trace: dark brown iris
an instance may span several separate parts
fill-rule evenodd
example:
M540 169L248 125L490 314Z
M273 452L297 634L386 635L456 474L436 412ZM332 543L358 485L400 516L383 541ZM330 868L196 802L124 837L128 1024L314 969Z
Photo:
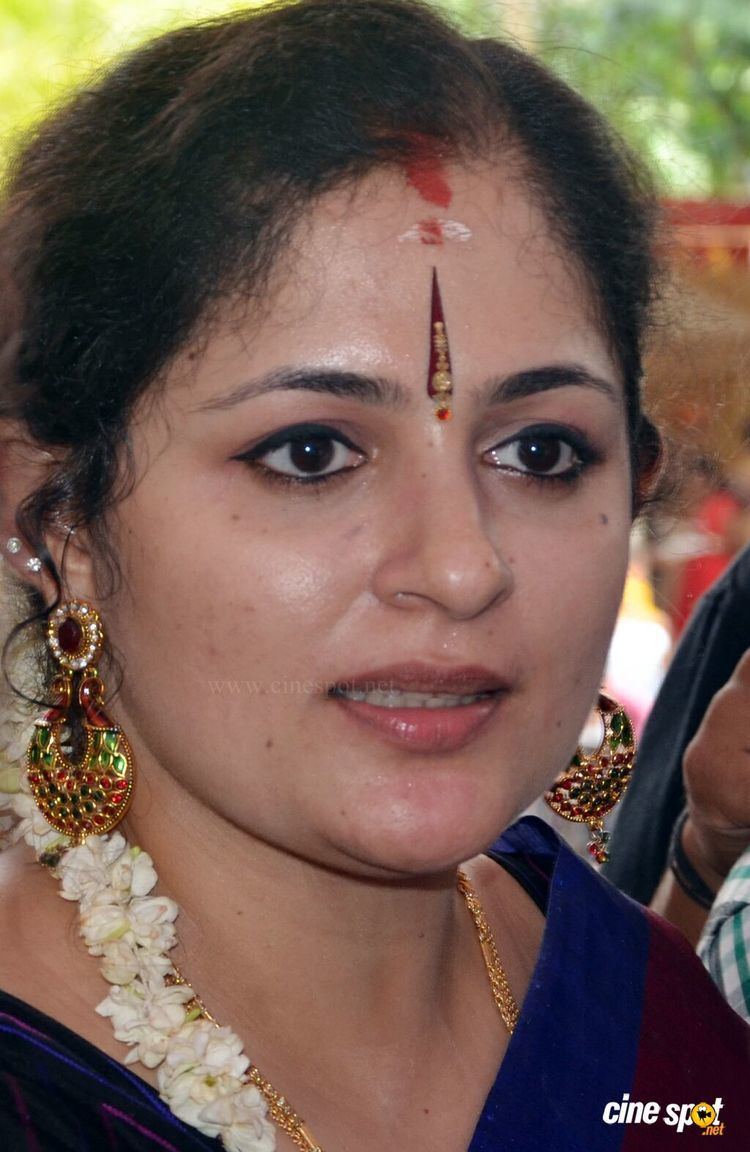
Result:
M559 466L561 459L561 444L559 440L539 437L522 439L519 444L518 454L520 462L531 471L539 473L549 473Z
M333 458L335 449L335 443L330 437L308 434L302 439L292 441L290 447L290 460L296 469L312 474L324 471L330 464Z

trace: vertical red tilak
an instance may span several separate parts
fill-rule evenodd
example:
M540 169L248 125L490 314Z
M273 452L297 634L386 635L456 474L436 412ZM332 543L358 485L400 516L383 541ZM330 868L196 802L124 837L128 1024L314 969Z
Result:
M436 269L433 267L430 330L430 346L427 388L428 394L436 404L435 414L437 419L444 421L452 418L451 400L453 389L453 382L447 333Z
M446 175L440 152L440 141L420 133L405 133L405 138L411 146L411 154L405 162L407 181L419 194L427 202L444 208L450 205L453 194Z

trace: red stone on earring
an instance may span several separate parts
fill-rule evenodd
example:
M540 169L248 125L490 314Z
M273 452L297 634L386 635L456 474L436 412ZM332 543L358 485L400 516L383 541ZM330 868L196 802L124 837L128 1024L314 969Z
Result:
M441 407L436 410L436 415L438 419L442 421L446 421L452 418L452 413L450 409L445 407Z
M59 627L57 634L60 647L68 656L75 656L79 651L81 647L83 639L83 632L81 626L74 617L68 616Z

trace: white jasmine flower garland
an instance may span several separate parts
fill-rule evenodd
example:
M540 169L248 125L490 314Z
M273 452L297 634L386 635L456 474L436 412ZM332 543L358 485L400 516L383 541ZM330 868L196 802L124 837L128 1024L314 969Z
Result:
M177 974L167 954L176 944L175 922L180 908L167 897L150 895L159 880L149 854L129 845L120 832L91 837L78 846L51 828L39 812L28 790L25 773L20 767L30 734L27 722L22 734L5 724L0 732L0 846L23 838L61 882L61 897L79 903L81 933L91 954L101 958L100 971L112 988L95 1010L111 1020L115 1037L130 1047L125 1064L139 1063L156 1070L159 1094L177 1117L210 1137L218 1137L229 1152L273 1152L277 1140L262 1093L244 1077L250 1064L235 1033L202 1017L191 986L164 979Z
M0 726L0 850L22 839L31 845L38 856L48 849L70 841L49 825L37 807L30 792L22 766L25 762L26 752L33 729L33 723L27 714L9 709Z

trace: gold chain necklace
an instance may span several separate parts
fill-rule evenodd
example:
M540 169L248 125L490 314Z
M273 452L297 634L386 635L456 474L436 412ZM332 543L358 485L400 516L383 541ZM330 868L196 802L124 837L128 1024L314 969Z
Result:
M519 1010L500 960L494 938L479 898L465 873L458 871L457 886L465 901L475 925L496 1006L508 1033L512 1036L519 1017ZM276 1090L255 1065L251 1065L245 1074L246 1079L260 1091L266 1102L271 1119L278 1128L290 1137L295 1146L305 1152L325 1152L302 1119L296 1114L283 1095ZM164 978L168 985L181 984L191 989L194 998L186 1005L186 1011L200 1016L219 1027L218 1023L175 965L174 973Z

